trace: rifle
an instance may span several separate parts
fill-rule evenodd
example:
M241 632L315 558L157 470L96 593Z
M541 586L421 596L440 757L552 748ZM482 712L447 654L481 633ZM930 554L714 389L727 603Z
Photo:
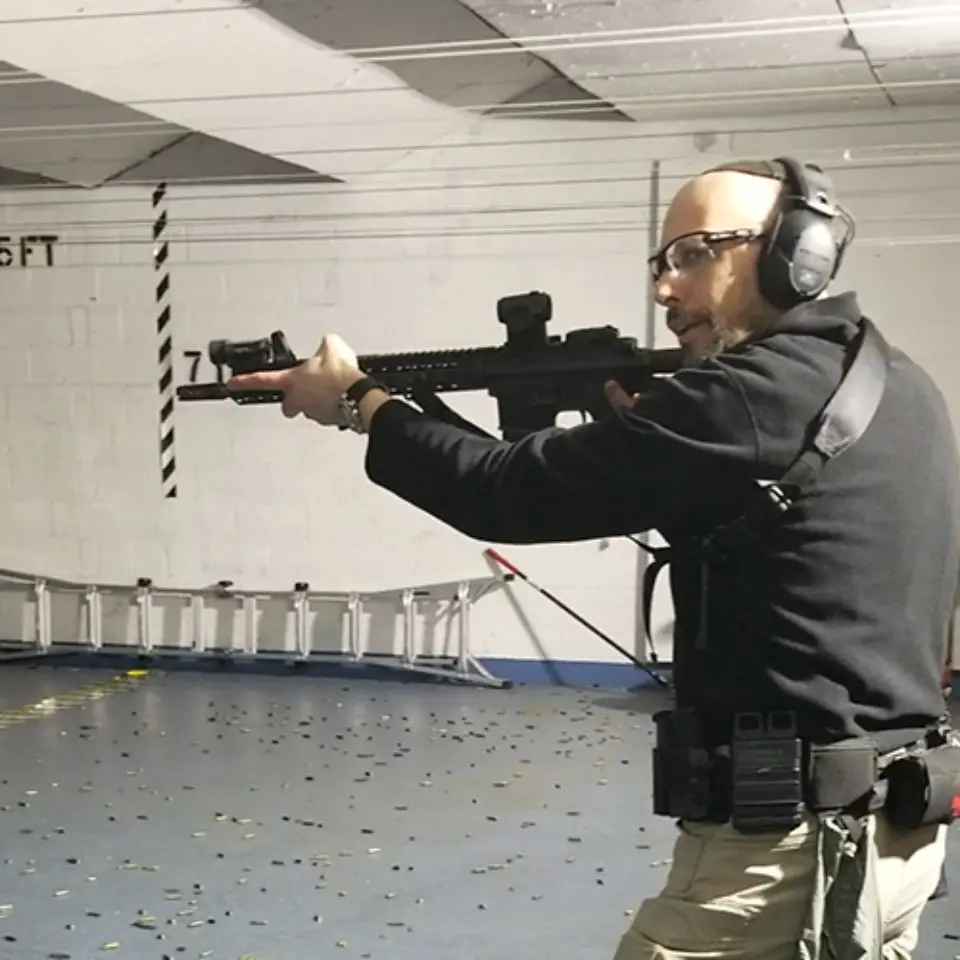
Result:
M629 393L642 392L654 376L676 373L681 367L681 350L639 348L634 338L620 336L618 328L606 326L573 330L564 337L547 335L547 324L552 316L552 301L547 293L535 291L501 298L497 303L498 320L506 326L506 341L500 346L365 355L357 357L360 370L377 378L391 394L411 399L429 414L484 436L490 435L458 415L435 394L485 390L498 402L499 426L505 440L514 440L554 424L559 413L574 410L598 420L611 411L604 394L604 383L614 379ZM199 352L188 384L177 387L176 396L181 401L231 400L240 405L282 402L282 391L230 389L225 383L224 367L233 374L293 368L303 362L290 350L283 332L278 330L265 338L245 341L211 340L208 346L208 358L217 370L217 382L195 383Z

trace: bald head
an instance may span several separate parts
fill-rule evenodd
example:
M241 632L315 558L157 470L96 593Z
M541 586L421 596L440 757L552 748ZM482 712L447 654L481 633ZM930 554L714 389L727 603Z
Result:
M683 235L697 231L715 232L740 229L763 231L774 218L779 209L782 181L772 175L759 175L738 169L718 168L703 173L684 184L673 199L662 227L661 244L666 244Z
M654 258L656 299L667 310L667 324L691 358L699 358L736 344L775 321L776 313L760 294L756 270L764 234L770 230L780 209L783 183L780 171L770 164L746 162L710 169L682 185L670 205L661 230L660 255Z

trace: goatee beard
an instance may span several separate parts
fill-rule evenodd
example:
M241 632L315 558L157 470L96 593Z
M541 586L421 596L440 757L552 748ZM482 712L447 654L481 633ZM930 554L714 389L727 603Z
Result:
M725 347L722 331L718 328L713 314L708 311L685 311L674 308L668 308L666 316L667 322L672 329L686 329L703 326L708 327L712 335L710 345L704 349L702 347L695 349L689 345L681 346L681 354L685 366L694 366L721 352Z

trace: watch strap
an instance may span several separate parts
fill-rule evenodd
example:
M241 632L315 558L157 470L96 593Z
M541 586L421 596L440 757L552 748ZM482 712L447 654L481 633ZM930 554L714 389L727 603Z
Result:
M372 389L380 389L386 391L386 387L371 375L364 375L347 389L344 394L345 398L352 403L359 404L363 397Z

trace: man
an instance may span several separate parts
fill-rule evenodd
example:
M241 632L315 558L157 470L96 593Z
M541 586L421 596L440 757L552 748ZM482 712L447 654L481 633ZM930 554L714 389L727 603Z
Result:
M677 696L693 706L711 763L709 810L678 815L673 865L662 893L642 902L614 960L717 958L780 960L844 956L839 940L855 940L866 957L908 958L916 945L921 912L937 885L944 857L945 825L895 830L885 816L857 806L873 789L858 787L839 812L804 813L784 826L749 831L732 823L734 792L722 776L740 718L789 714L806 751L821 757L823 746L872 743L870 757L916 742L944 713L940 682L958 563L960 469L952 426L941 394L924 372L901 351L893 349L879 406L857 442L824 467L772 530L733 563L706 568L701 557L680 555L672 562ZM511 443L478 437L425 416L364 378L352 351L336 336L325 337L316 355L296 370L237 377L232 385L283 390L283 413L334 425L351 409L357 429L369 432L365 466L371 480L472 538L517 544L574 541L658 529L669 543L685 543L743 515L762 482L778 480L809 443L810 430L842 380L864 324L855 294L826 295L843 253L822 171L807 168L820 186L800 204L801 176L787 162L750 163L706 171L682 187L668 209L658 252L651 258L656 296L691 365L635 398L609 383L610 416L575 428L544 430ZM848 860L862 875L852 888L838 882Z

